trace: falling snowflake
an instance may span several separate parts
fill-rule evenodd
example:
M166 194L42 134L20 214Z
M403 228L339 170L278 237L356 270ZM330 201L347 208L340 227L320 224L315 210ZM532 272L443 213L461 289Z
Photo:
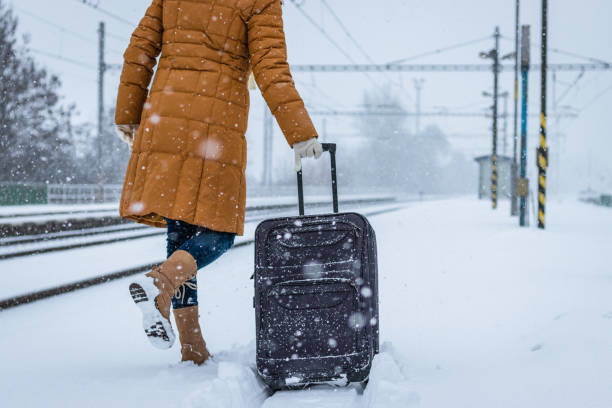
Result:
M348 320L348 324L351 328L356 330L361 328L364 327L365 321L364 317L361 313L357 312L351 314Z
M159 124L161 120L161 119L160 115L156 114L152 114L150 117L150 122L153 124Z
M144 204L141 202L133 202L129 207L130 212L134 212L136 213L140 212L144 210Z

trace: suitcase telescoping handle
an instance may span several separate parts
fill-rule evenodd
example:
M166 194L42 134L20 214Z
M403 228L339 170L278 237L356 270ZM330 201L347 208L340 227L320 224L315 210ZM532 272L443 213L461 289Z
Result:
M330 153L331 165L332 188L333 202L333 209L334 213L339 213L338 206L337 179L336 168L336 143L322 143L323 151L327 151ZM303 187L302 172L301 170L297 172L298 195L299 203L299 212L300 216L304 216L304 200Z

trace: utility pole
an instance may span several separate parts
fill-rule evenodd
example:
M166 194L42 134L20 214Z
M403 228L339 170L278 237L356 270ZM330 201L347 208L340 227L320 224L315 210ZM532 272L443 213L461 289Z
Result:
M494 36L495 40L495 48L487 52L482 52L479 54L481 58L492 59L493 63L494 84L493 88L493 115L492 138L492 146L491 165L492 169L491 178L491 190L492 208L496 210L498 198L497 196L498 190L497 154L498 124L498 100L499 96L498 87L499 74L500 70L499 41L500 38L499 27L496 27Z
M551 115L553 119L551 124L548 128L551 138L555 144L555 148L554 161L555 165L553 179L550 187L554 186L555 191L560 191L561 169L561 162L560 158L564 144L564 135L559 124L561 116L559 110L559 101L557 97L557 74L554 70L552 73L552 109L553 111ZM574 84L582 77L583 73L580 73L577 78ZM564 95L560 98L562 99Z
M416 93L415 120L415 135L418 135L420 132L421 105L421 93L425 80L421 78L419 79L414 79L414 85Z
M518 102L519 96L518 92L519 86L519 34L520 12L520 0L516 0L515 19L515 58L514 93L513 142L513 159L511 167L511 216L515 216L518 215L517 195L517 172L518 168L517 159L518 129Z
M503 97L504 101L504 110L502 115L500 115L504 118L503 131L503 154L505 155L507 154L508 140L508 102L509 92L505 91L506 92L498 93L498 99ZM486 91L482 93L483 96L492 98L493 100L494 95Z
M267 105L264 104L264 126L263 165L262 184L265 186L270 186L272 178L272 149L273 127L273 120L272 115Z
M546 173L548 165L548 148L546 139L547 119L546 103L547 81L547 63L548 23L548 0L542 0L542 21L541 44L541 107L540 130L540 143L537 152L538 180L538 228L545 229L546 182L547 178Z
M559 183L559 171L560 165L559 156L561 144L560 141L559 128L558 123L559 119L557 115L558 111L557 110L558 103L557 102L557 81L556 72L552 71L552 85L551 89L552 93L552 120L550 126L548 127L550 136L551 139L555 141L555 146L556 146L554 159L555 165L553 180L549 184L550 187L554 189L558 189Z
M325 117L322 122L322 133L320 136L320 141L323 143L327 138L327 118Z
M495 48L492 54L494 62L493 66L494 74L494 86L493 93L494 97L493 110L493 130L492 153L492 183L491 188L492 208L496 210L498 197L497 196L498 191L497 152L498 126L498 91L499 69L499 37L500 39L499 27L495 27Z
M504 135L503 142L503 154L507 156L508 140L508 100L509 94L508 92L504 92L498 96L502 97L504 100L504 111L503 115L504 119L503 130Z
M98 75L98 118L97 141L96 145L97 149L98 187L97 201L102 202L104 198L103 189L102 149L104 120L104 77L107 67L105 61L105 23L100 21L98 30L99 38L99 52Z
M529 182L526 175L527 165L527 143L528 91L528 75L530 67L530 27L527 25L523 25L521 39L521 80L522 88L521 105L522 109L521 118L521 143L520 166L520 177L517 182L517 193L520 198L520 206L519 226L526 226L527 199L529 195Z

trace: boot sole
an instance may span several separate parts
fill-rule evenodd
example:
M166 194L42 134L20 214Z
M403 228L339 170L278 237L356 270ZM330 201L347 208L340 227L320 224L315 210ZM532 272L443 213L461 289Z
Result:
M129 287L130 294L135 304L140 308L143 318L143 328L149 340L154 347L161 349L167 349L171 348L175 340L175 336L170 321L164 317L157 308L154 300L159 292L153 284L148 282L132 282Z

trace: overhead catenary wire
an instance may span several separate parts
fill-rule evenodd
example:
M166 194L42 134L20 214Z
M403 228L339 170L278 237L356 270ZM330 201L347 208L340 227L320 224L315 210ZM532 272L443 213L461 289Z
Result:
M554 52L561 55L571 56L577 58L583 59L591 62L604 64L605 65L612 65L612 62L603 60L602 59L586 56L579 54L571 52L561 50L557 48L551 48L550 51Z
M490 35L465 42L460 43L430 51L418 54L397 60L389 62L388 64L400 64L409 61L428 56L435 55L448 51L464 47L482 42L494 38Z
M588 61L592 63L599 64L606 67L612 66L612 62L593 57L587 56L580 54L572 52L566 51L556 48L550 48L549 51L562 55L570 56ZM579 74L576 79L572 82L556 102L559 103L578 83L583 77L585 73L584 68ZM611 87L607 88L595 97L592 101L588 103L582 108L578 110L578 114L584 110L606 93L612 89L612 84ZM601 74L599 74L595 79L589 82L590 83L598 81ZM500 37L506 40L510 40L511 39L504 36Z
M339 25L346 35L353 43L356 47L364 56L370 63L375 63L371 57L363 48L360 44L354 37L349 30L327 2L326 0L321 0L322 3Z
M27 10L20 8L15 8L20 14L26 15L51 27L53 27L59 31L63 34L68 34L75 38L88 43L97 45L97 40L91 37L88 37L82 34L72 30L66 28L61 25L54 22L43 17L37 15ZM110 51L119 55L123 53L115 49L107 49Z
M356 47L362 54L370 63L374 64L375 62L371 57L363 48L360 43L356 40L347 27L342 21L329 4L326 0L321 0L322 3L332 16L346 35ZM386 72L385 75L389 81L402 88L404 92L401 94L408 95L402 83L398 81L397 82L390 78Z
M325 92L316 85L305 81L295 80L294 81L301 86L303 86L308 87L311 91L315 91L321 97L325 100L334 104L337 106L342 106L343 104Z
M30 48L29 50L33 53L41 55L67 63L86 69L91 70L97 70L97 66L87 64L73 59L67 58L61 55L48 52L43 50L35 49Z
M484 109L489 109L490 107L488 103L486 102L481 101L477 101L471 103L453 107L445 107L441 109L443 109L459 111L476 107L481 107Z
M68 29L58 24L24 9L20 8L15 9L20 13L26 15L43 23L47 25L51 26L64 33L68 34L85 42L96 43L96 40L93 38L85 36L77 32Z
M122 23L131 27L135 27L136 24L122 17L99 7L97 1L96 3L86 0L76 0L77 2L89 7L108 17L112 18L114 20Z
M112 39L126 43L130 40L130 36L129 35L125 36L123 36L107 32L106 33L107 38L112 38Z
M561 96L560 95L554 103L559 104L569 93L579 82L583 77L585 73L585 71L581 71L576 78L566 89Z
M294 6L302 15L305 18L337 49L351 62L354 64L357 64L356 60L339 45L320 24L317 23L314 18L307 13L302 7L302 3L299 3L295 0L290 0ZM380 85L375 82L371 76L367 73L363 73L374 86L378 88Z
M298 4L297 0L290 0L297 10L301 13L303 17L307 19L324 37L350 61L353 63L357 63L352 56L343 49L327 32L321 25L316 22L316 20L307 13L305 11L302 7L302 4Z
M608 61L598 58L587 56L580 54L555 48L549 48L549 51L559 54L573 57L604 65L608 66L612 65L612 61ZM512 38L501 36L502 39L509 41L514 41Z
M579 115L581 113L591 106L598 100L602 97L607 93L612 90L612 84L609 85L609 86L599 93L592 99L577 111Z

